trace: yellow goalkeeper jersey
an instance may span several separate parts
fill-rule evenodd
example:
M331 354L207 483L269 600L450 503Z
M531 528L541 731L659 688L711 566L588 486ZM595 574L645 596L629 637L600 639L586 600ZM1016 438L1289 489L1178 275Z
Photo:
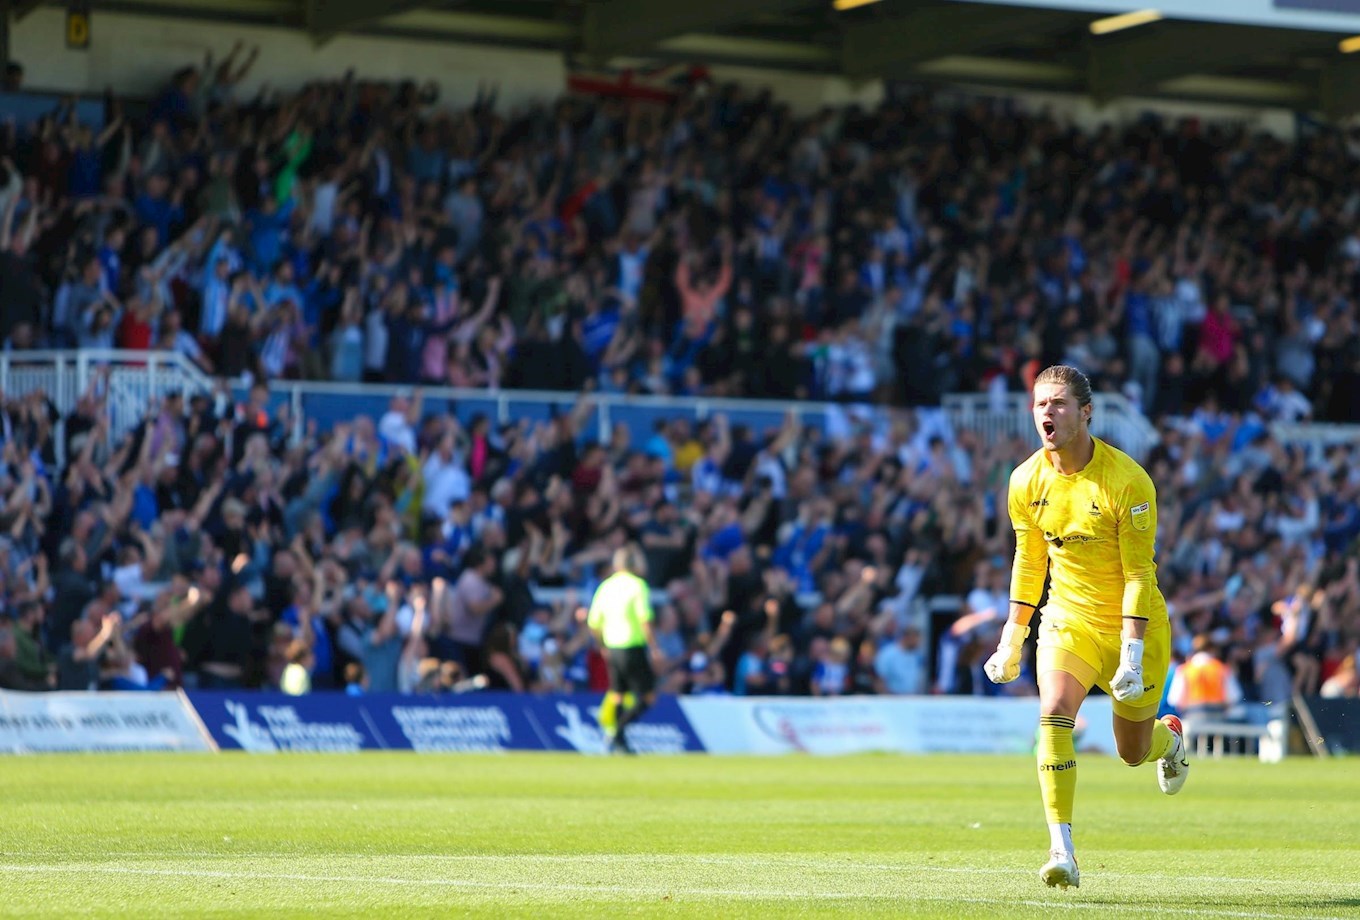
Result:
M1044 449L1038 450L1011 474L1007 506L1017 540L1011 583L1011 599L1035 607L1041 598L1046 573L1051 577L1045 615L1057 621L1077 619L1102 632L1119 633L1124 616L1148 620L1150 626L1167 622L1167 608L1157 584L1154 556L1157 516L1155 488L1149 476L1137 462L1121 451L1095 438L1091 463L1075 475L1057 473Z

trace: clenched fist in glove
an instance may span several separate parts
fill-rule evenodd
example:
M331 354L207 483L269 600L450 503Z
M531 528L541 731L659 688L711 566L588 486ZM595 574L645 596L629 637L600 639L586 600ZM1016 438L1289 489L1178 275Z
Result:
M1134 702L1140 699L1144 692L1142 665L1144 646L1144 640L1133 638L1124 638L1121 644L1120 662L1110 685L1112 698L1121 702Z
M1030 632L1029 627L1009 621L1005 626L997 649L984 664L984 672L993 683L999 684L1008 683L1018 678L1020 674L1023 645Z

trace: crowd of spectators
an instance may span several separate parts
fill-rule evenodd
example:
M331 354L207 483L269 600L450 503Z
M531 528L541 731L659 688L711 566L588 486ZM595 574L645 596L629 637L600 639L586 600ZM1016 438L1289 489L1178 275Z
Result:
M778 431L754 432L726 421L663 420L638 448L622 425L605 444L584 436L590 398L548 422L467 425L419 392L395 397L385 414L292 439L285 406L271 412L263 384L238 406L225 393L171 396L125 439L111 440L98 380L61 424L69 463L54 466L58 414L41 393L4 403L5 471L0 481L0 599L12 624L0 631L0 683L14 687L260 687L447 692L478 687L544 691L603 687L603 663L583 622L584 608L618 547L633 540L644 549L655 594L664 689L692 693L1033 693L1033 676L999 689L979 676L1007 606L1011 537L1004 513L1007 474L1029 449L1021 440L991 444L949 428L938 411L905 409L854 420L842 435L788 418ZM1354 654L1360 633L1360 576L1352 543L1360 532L1360 457L1348 446L1311 458L1257 432L1238 444L1240 431L1168 424L1148 464L1160 485L1160 578L1172 612L1177 657L1207 649L1225 657L1249 700L1285 699L1293 690L1355 696ZM928 603L939 596L964 598L958 617L932 618Z
M772 97L729 86L681 93L671 105L570 97L505 113L490 90L464 111L439 106L437 87L343 79L315 82L292 94L240 90L255 57L237 46L223 62L180 70L164 91L139 109L110 94L99 129L79 123L74 101L30 125L7 124L0 134L0 275L8 302L0 330L5 347L104 345L176 349L215 373L494 387L932 403L944 392L983 386L1023 388L1037 365L1066 361L1089 371L1100 389L1126 391L1151 415L1186 415L1202 404L1275 418L1360 419L1355 297L1360 259L1356 145L1326 130L1288 142L1239 127L1149 119L1094 132L993 100L946 106L921 93L870 111L842 107L799 118Z
M600 688L604 668L578 615L615 548L632 539L644 547L657 597L665 689L693 693L1033 692L1032 677L1000 690L978 676L1004 612L1011 542L1002 490L1027 447L950 429L934 406L943 391L1025 388L1045 363L1071 362L1142 407L1162 431L1147 465L1160 491L1159 563L1182 657L1196 645L1221 649L1251 700L1321 689L1356 694L1354 656L1360 632L1360 465L1349 445L1312 455L1275 440L1267 422L1359 419L1357 151L1329 132L1288 142L1230 127L1148 120L1093 132L992 101L946 107L923 93L867 111L847 107L797 119L771 96L712 86L666 105L569 98L507 114L489 90L463 112L440 108L435 87L340 79L289 94L240 92L254 55L236 47L224 62L183 70L141 111L111 95L98 133L67 106L31 125L6 124L0 144L0 335L7 350L70 346L174 349L223 380L302 378L581 391L581 403L546 422L460 424L446 406L408 391L385 414L297 437L258 384L239 405L226 392L171 395L125 439L111 437L99 380L65 418L42 392L4 399L0 575L0 684L25 687L234 686L422 690ZM582 426L592 391L879 402L831 433L789 417L777 431L676 418L594 443ZM933 631L926 599L963 596L962 615Z

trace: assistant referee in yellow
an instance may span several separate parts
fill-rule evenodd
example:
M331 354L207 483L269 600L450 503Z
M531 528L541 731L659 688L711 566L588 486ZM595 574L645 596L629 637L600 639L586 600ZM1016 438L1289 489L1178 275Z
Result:
M602 582L595 592L586 622L605 653L610 685L601 707L599 722L609 740L611 752L633 753L626 739L626 727L639 719L654 704L656 677L651 661L663 659L652 628L653 615L648 584L643 576L646 570L645 554L635 543L616 549L613 558L614 573Z

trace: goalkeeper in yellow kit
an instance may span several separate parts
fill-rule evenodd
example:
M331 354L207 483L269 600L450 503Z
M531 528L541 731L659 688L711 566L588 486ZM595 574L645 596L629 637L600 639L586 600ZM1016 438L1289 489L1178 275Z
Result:
M1048 886L1080 886L1071 829L1077 775L1073 730L1079 707L1094 684L1113 696L1114 734L1119 755L1130 766L1157 762L1159 787L1167 795L1179 792L1188 774L1187 750L1180 721L1173 716L1156 719L1170 655L1170 632L1166 604L1157 586L1154 559L1157 514L1155 489L1149 475L1127 455L1090 435L1091 387L1083 372L1069 366L1052 366L1034 380L1033 415L1043 446L1011 473L1008 506L1017 542L1012 574L1008 620L997 649L983 667L993 683L1006 683L1019 677L1023 645L1048 574L1049 593L1039 628L1036 668L1041 705L1038 753L1039 780L1051 837L1050 857L1039 875Z

